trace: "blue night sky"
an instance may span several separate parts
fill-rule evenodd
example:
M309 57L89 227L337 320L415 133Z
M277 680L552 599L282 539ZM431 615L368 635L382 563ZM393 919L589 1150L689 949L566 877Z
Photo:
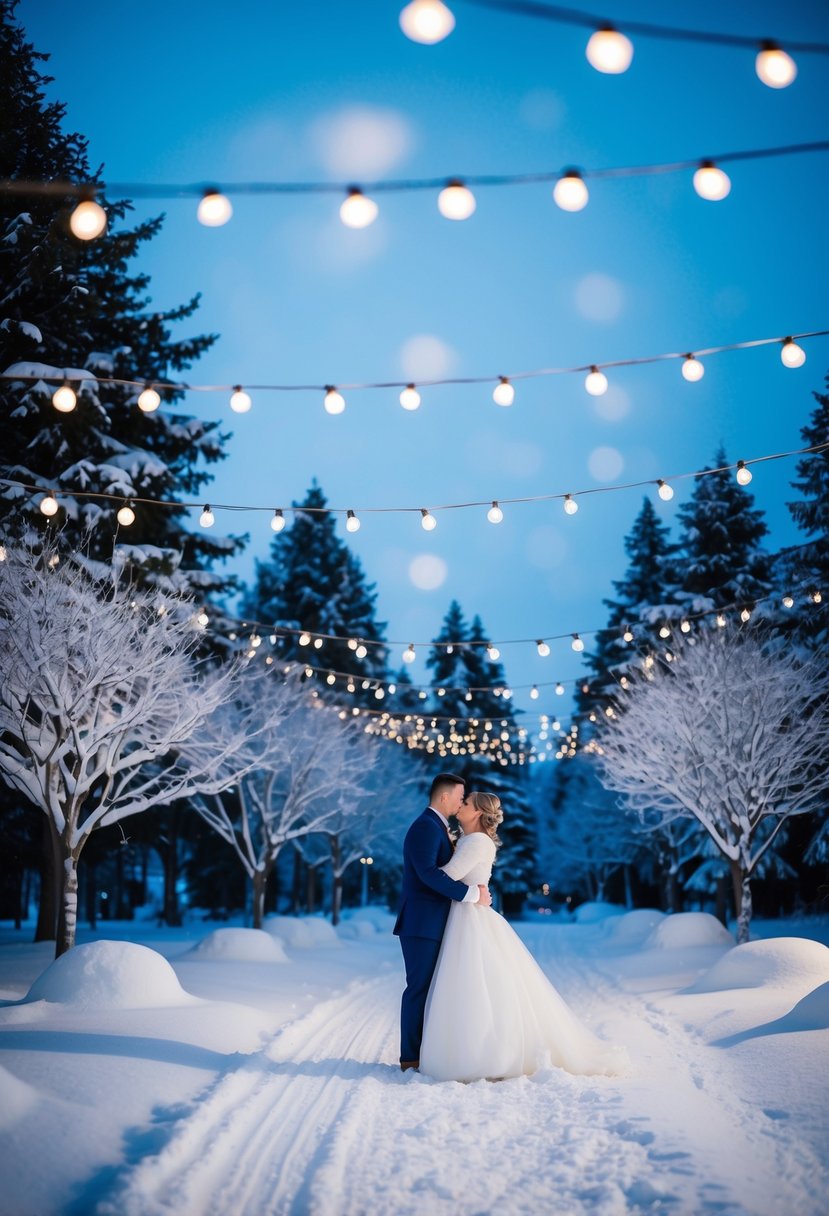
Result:
M136 215L168 212L163 234L144 251L141 267L152 276L152 307L169 307L201 291L204 303L190 332L216 331L222 338L189 375L195 383L335 383L484 375L646 356L829 327L826 300L827 153L728 165L733 191L716 205L696 197L689 172L591 183L591 203L578 215L558 210L547 184L477 189L477 213L463 224L440 217L433 192L380 195L380 219L363 232L341 226L338 196L234 197L234 219L221 229L200 226L191 201L139 202ZM798 79L789 89L771 90L757 81L752 51L638 38L632 67L624 76L601 76L584 59L585 30L454 3L456 31L434 48L413 44L398 29L399 2L200 3L22 0L18 16L38 49L51 53L52 94L68 103L68 125L90 138L90 157L109 181L168 182L378 179L641 165L826 138L827 57L798 53ZM285 507L317 478L335 508L417 506L557 493L690 472L709 464L721 443L731 461L796 448L829 362L827 339L804 342L808 362L796 372L782 367L777 347L712 356L700 384L685 383L678 362L617 370L605 398L589 398L580 375L521 381L512 409L497 407L487 386L424 389L421 410L406 414L393 390L351 392L345 414L329 418L317 393L257 394L249 415L231 415L225 394L190 396L190 412L221 419L233 435L210 492L211 501ZM507 507L502 525L487 524L484 509L443 513L427 535L414 516L368 515L350 542L379 591L378 608L389 638L404 643L432 638L453 596L496 640L588 631L604 624L603 600L627 566L622 543L641 505L643 490L587 496L571 519L558 502ZM629 0L608 14L624 29L624 18L795 39L829 41L829 7L815 0L727 5L700 0L685 7ZM582 664L564 640L543 660L532 645L503 647L506 676L514 684L575 679ZM772 548L799 541L785 506L794 460L757 468L751 488L768 519ZM217 529L250 531L250 544L236 568L247 579L272 540L268 515L217 515ZM519 707L563 712L550 687L537 703L518 691ZM670 521L691 486L686 480L660 512ZM418 564L439 587L415 587L410 564ZM427 678L421 657L411 670L415 682Z

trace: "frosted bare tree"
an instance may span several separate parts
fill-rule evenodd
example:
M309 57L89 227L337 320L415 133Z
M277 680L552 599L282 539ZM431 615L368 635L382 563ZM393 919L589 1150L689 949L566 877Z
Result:
M233 698L240 672L235 666L203 673L193 657L198 633L180 601L171 606L89 572L79 560L58 559L53 549L37 553L17 546L0 549L0 771L6 782L46 814L61 872L62 891L56 938L56 956L74 945L77 913L77 865L84 846L93 831L170 801L221 788L249 764L248 722L237 714L234 730L203 745L187 765L181 762L180 749L199 735L216 709Z
M600 751L602 781L619 792L643 820L656 824L693 817L705 829L730 868L738 917L738 942L748 941L751 912L751 880L790 816L826 809L829 792L829 665L824 655L799 653L791 642L757 626L744 631L733 627L702 632L676 649L674 663L659 663L633 680L630 691L617 702L615 718L607 718L595 741Z
M324 832L358 805L367 787L368 758L364 744L364 732L357 721L345 718L302 685L298 669L286 675L278 669L264 667L247 672L240 705L224 709L211 728L223 734L222 717L227 718L231 730L234 714L240 711L257 723L254 749L257 757L249 772L222 795L196 798L193 805L206 822L233 847L253 886L253 927L262 927L266 883L285 844Z

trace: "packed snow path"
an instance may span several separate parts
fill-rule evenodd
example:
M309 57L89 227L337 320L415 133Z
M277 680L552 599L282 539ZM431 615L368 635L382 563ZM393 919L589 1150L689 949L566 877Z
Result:
M402 976L388 961L382 974L361 980L282 1028L267 1047L222 1076L175 1124L165 1148L128 1170L98 1209L100 1216L146 1216L178 1214L328 1216L421 1214L546 1213L555 1216L614 1216L634 1212L710 1213L819 1216L825 1168L811 1148L786 1128L773 1109L762 1109L732 1058L682 1026L658 1004L623 991L587 959L567 950L557 932L525 930L528 944L569 1001L605 1039L630 1045L634 1075L615 1079L574 1077L556 1069L500 1083L440 1084L397 1068L397 1015ZM474 1034L474 1010L458 1010Z

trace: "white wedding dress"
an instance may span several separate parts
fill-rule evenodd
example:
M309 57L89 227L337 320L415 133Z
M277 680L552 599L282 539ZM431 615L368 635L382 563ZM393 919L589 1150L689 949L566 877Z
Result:
M586 1029L563 1000L507 921L491 908L453 900L426 1004L419 1071L437 1080L467 1081L528 1075L551 1064L577 1074L620 1074L629 1070L624 1050L607 1046ZM461 838L451 860L441 869L451 877L472 885L489 881L496 850L493 841L482 831Z

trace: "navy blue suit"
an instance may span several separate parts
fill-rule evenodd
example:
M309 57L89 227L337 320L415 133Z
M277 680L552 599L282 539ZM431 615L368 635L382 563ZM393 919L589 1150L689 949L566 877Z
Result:
M452 900L463 901L467 894L467 884L453 880L439 869L452 857L452 846L443 822L431 808L427 808L411 825L406 835L403 850L404 863L399 911L393 933L400 938L406 970L406 985L401 1004L401 1062L415 1062L419 1060L426 1000L436 963Z

